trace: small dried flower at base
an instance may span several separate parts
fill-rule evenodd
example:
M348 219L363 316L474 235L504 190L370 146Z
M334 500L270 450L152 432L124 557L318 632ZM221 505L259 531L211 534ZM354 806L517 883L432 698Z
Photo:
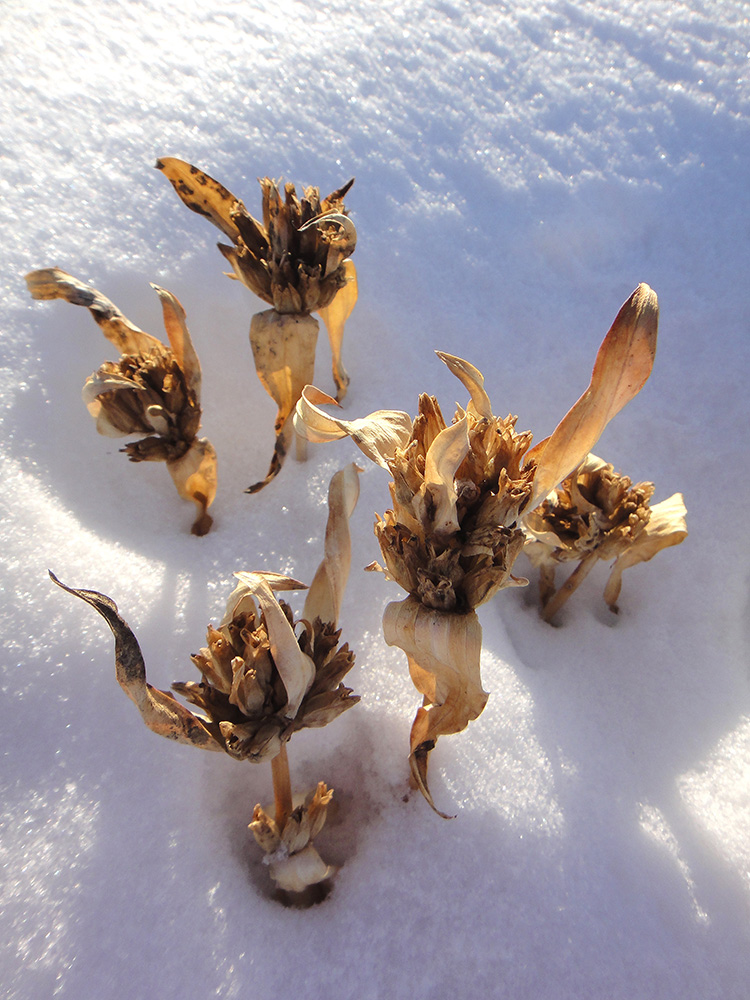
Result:
M439 736L459 732L481 713L487 698L480 677L481 628L474 610L503 588L528 583L511 575L512 567L524 544L523 519L584 458L610 419L642 388L652 368L656 344L658 308L655 293L641 284L624 304L599 349L589 386L548 439L530 451L532 434L515 432L516 417L494 417L481 372L467 361L438 351L438 355L469 392L467 408L458 408L451 425L447 426L435 397L420 395L418 416L412 422L403 411L379 411L357 421L345 421L325 413L319 405L335 402L313 387L306 387L297 406L295 428L312 441L330 441L349 435L363 453L391 472L392 509L376 519L375 530L384 559L386 575L400 584L410 596L387 607L384 618L385 641L406 651L411 677L425 700L412 725L410 763L414 778L429 804L436 809L427 784L427 759Z
M283 197L277 184L266 177L260 180L263 206L263 222L254 219L239 199L201 170L177 158L164 157L155 164L170 181L184 204L210 221L232 240L233 246L218 245L221 252L231 264L234 276L273 308L253 316L249 337L259 380L277 405L274 452L266 477L248 489L251 494L265 487L279 473L293 438L291 416L303 387L313 381L318 322L309 314L318 311L327 329L331 346L333 375L339 401L345 396L350 379L340 358L344 327L358 297L356 271L350 257L356 247L356 229L346 213L343 199L354 179L322 200L318 188L308 187L299 199L292 184L285 185Z
M160 298L170 347L136 327L101 293L58 268L30 272L25 278L33 298L45 300L61 298L73 304L87 307L107 338L122 353L118 362L105 362L85 383L82 395L99 433L109 437L146 435L122 448L132 462L164 460L181 497L196 504L198 516L192 527L193 534L205 535L213 524L208 509L216 495L216 453L208 440L197 437L201 419L200 397L201 379L200 366L188 331L182 306L171 293L152 285Z
M313 846L313 842L325 823L328 806L334 793L321 781L315 791L308 796L303 804L292 811L281 828L263 809L260 804L256 805L249 828L265 855L264 862L268 864L271 876L280 889L295 893L301 893L310 886L321 882L335 874L336 869L326 864Z
M544 620L551 621L598 560L615 560L603 595L611 611L616 612L622 574L625 568L650 559L664 548L679 544L687 535L683 497L679 493L652 507L649 502L654 490L652 482L633 485L629 478L615 473L613 467L590 453L579 468L564 480L525 521L527 540L525 550L531 561L540 571L540 595ZM554 580L557 564L575 561L579 564L559 589L555 588Z

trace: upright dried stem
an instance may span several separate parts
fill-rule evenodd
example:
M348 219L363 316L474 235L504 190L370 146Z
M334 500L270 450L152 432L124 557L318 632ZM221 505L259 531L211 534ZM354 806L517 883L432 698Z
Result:
M287 820L293 809L291 782L286 744L282 742L280 753L271 760L273 785L274 789L275 819L278 829L283 830Z
M589 573L599 558L596 553L592 553L580 562L578 566L554 595L543 605L542 618L549 623Z

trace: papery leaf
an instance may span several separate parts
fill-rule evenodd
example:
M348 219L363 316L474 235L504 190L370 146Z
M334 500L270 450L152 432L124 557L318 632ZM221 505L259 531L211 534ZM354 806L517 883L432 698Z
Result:
M489 695L482 688L480 665L482 630L476 613L451 613L428 609L412 596L398 602L392 602L386 608L383 620L384 636L387 643L401 648L407 655L411 679L424 698L424 706L419 709L412 726L410 763L413 775L422 793L433 809L437 811L427 784L427 764L429 754L440 736L460 732L483 711Z
M294 420L294 427L297 433L313 442L328 442L349 436L364 454L378 465L387 468L397 449L405 446L411 434L412 422L408 414L402 411L384 410L376 411L363 418L352 421L343 420L330 416L316 404L337 405L336 400L310 384L305 387L297 404Z
M215 497L217 486L217 455L211 443L205 438L195 439L186 453L177 459L167 461L167 466L180 496L195 503L198 510L198 515L191 529L192 533L199 536L207 534L211 527L213 520L207 512Z
M351 565L351 538L349 528L349 520L359 497L359 475L363 470L352 463L332 476L329 488L328 499L329 512L325 535L324 548L325 555L316 573L307 595L302 616L311 623L318 617L324 622L337 623Z
M170 292L152 283L151 287L157 292L161 301L165 328L176 361L185 378L187 389L193 393L197 401L200 399L201 378L201 367L186 322L186 314L179 300Z
M350 380L341 360L341 349L345 324L357 301L358 295L358 285L355 265L350 259L342 264L346 277L346 284L340 288L329 305L317 310L326 327L331 347L333 376L337 391L336 399L340 403L345 397Z
M267 574L242 572L233 574L247 587L246 593L257 600L265 619L269 640L270 653L286 690L288 701L284 711L285 717L293 719L296 715L302 700L315 679L315 666L311 658L302 652L292 627L274 594ZM287 578L285 584L274 589L299 589L298 583ZM277 585L285 578L276 577Z
M647 284L641 284L623 305L599 349L589 387L566 415L542 448L539 444L526 459L535 458L537 463L533 492L527 512L542 501L589 453L609 421L639 392L651 373L656 349L658 318L657 296Z
M463 384L470 394L471 398L470 411L479 418L494 419L490 400L484 388L484 378L482 374L475 366L460 358L440 351L436 351L437 356L446 364L449 369Z
M94 288L58 268L49 268L30 272L25 279L32 297L40 300L63 299L72 304L87 307L107 339L124 355L128 354L135 355L147 352L155 348L164 349L162 342L141 330L129 321L111 301Z
M205 217L236 243L240 232L232 218L232 212L243 204L220 183L199 169L180 159L172 157L162 157L154 164L170 181L179 197L188 208Z
M257 373L261 382L278 407L275 423L276 440L274 454L265 479L251 486L247 492L257 493L279 473L293 436L293 426L291 416L304 388L314 378L315 351L319 327L317 321L310 315L283 314L271 309L253 315L251 324L250 340Z
M645 528L635 540L615 561L604 592L605 601L613 611L617 610L616 603L620 592L624 570L641 562L649 561L661 550L681 543L688 534L686 523L686 508L682 493L675 493L673 496L651 507L651 515Z
M179 703L171 694L152 687L146 680L145 666L139 645L133 632L119 614L116 604L108 597L98 592L67 587L50 571L50 578L62 589L88 603L105 619L115 637L115 661L117 681L138 708L147 727L157 734L182 743L188 743L205 750L224 751L223 745L204 722Z

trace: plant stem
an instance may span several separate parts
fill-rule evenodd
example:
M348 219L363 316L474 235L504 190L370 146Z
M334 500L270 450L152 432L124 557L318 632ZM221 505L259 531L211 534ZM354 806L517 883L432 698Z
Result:
M271 762L274 792L275 814L275 821L279 830L282 831L293 808L290 774L286 747L286 743L282 743L280 752Z
M597 553L591 553L580 562L578 566L556 593L547 600L543 607L542 616L548 624L551 620L586 577L597 561Z

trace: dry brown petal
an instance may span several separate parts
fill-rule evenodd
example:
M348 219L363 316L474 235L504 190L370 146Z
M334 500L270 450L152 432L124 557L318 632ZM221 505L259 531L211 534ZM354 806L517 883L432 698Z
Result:
M310 586L304 606L303 617L310 622L319 617L322 622L337 624L351 564L351 538L349 528L349 520L359 498L359 475L363 470L352 463L332 476L329 487L328 500L329 513L326 528L324 546L325 555Z
M282 713L289 719L294 719L305 695L311 686L315 677L315 666L312 660L301 650L293 629L264 575L257 573L238 572L234 574L247 589L248 594L257 600L264 616L268 633L270 653L286 690L288 701Z
M65 585L50 572L51 579L64 590L88 603L105 619L115 637L115 662L117 679L124 691L136 705L147 727L157 734L178 742L191 744L202 749L220 751L224 749L218 735L205 721L198 718L185 708L169 693L154 688L147 683L144 661L135 635L119 614L116 604L109 598L97 592L70 588Z
M392 602L386 607L383 622L385 640L390 645L396 645L406 653L412 681L424 698L424 705L418 711L412 726L410 742L410 764L415 781L432 808L442 816L447 817L436 808L427 783L428 756L440 736L460 732L484 710L488 696L481 685L480 666L482 632L476 613L447 613L427 608L413 596L399 602Z
M649 560L663 549L679 544L687 537L686 518L686 509L682 493L675 493L673 496L651 507L651 516L644 530L627 550L618 557L613 567L604 592L604 598L611 610L617 611L617 601L621 588L622 574L626 568Z
M550 437L535 447L526 457L526 462L535 461L534 489L528 511L540 503L591 451L607 424L642 388L651 372L655 355L658 323L658 297L648 285L641 284L623 305L599 349L589 386L560 423Z
M222 185L204 172L180 159L172 157L164 157L157 160L155 166L166 176L185 205L193 211L207 218L234 242L239 238L239 231L232 217L233 213L241 202Z
M402 411L383 410L374 412L363 418L351 422L333 417L318 408L322 405L337 405L336 400L309 384L303 391L297 405L294 420L294 427L298 434L313 442L327 442L349 436L364 454L374 462L386 468L398 449L406 446L411 434L412 424L410 416Z
M256 804L249 828L260 847L266 854L270 854L277 850L281 843L281 838L275 821L262 808L260 804Z

